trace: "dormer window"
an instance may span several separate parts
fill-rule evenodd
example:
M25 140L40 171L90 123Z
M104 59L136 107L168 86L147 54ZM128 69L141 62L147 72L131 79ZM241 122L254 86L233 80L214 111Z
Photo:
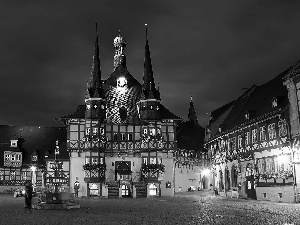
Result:
M35 161L33 162L37 161L37 155L32 155L32 161Z
M278 98L276 97L275 96L272 100L272 108L274 108L278 106Z
M9 147L17 147L17 144L18 140L11 140L11 146Z
M250 119L250 113L248 111L245 115L245 119L248 120Z

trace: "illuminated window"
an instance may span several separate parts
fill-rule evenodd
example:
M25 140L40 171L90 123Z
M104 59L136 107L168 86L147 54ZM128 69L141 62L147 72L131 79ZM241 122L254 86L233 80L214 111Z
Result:
M126 136L125 133L121 133L121 140L124 141L126 140Z
M97 134L98 132L98 128L95 128L94 126L93 130L93 134Z
M245 145L249 145L250 143L250 132L246 132L245 135Z
M32 161L37 161L37 156L35 155L32 156Z
M89 135L90 133L90 128L87 128L86 130L86 134Z
M98 158L96 157L92 157L92 164L98 164Z
M21 161L21 155L19 154L16 155L16 160L19 161Z
M150 164L156 164L156 158L152 157L150 157Z
M147 134L147 129L143 129L143 134Z
M151 128L150 131L150 135L154 136L156 133L156 132L155 128Z
M5 154L5 160L8 161L10 160L10 154Z
M258 132L257 129L253 129L252 132L252 143L257 143L258 141L258 134L257 136Z
M143 164L147 164L147 157L143 157Z
M260 132L260 141L265 141L266 139L266 130L264 126L259 128Z
M90 159L91 158L87 157L85 159L85 164L89 164L90 163Z
M22 171L21 178L22 180L26 180L26 179L27 174L25 170L23 173Z
M278 124L279 130L279 136L282 137L287 135L287 124L285 123L285 119L284 121L280 121Z
M15 161L16 158L14 153L13 155L12 153L11 157L11 161Z
M128 133L128 140L131 141L133 140L133 134L132 133Z
M276 138L276 136L275 123L270 124L268 125L268 129L269 139L271 140L275 138Z
M242 148L242 135L238 135L238 148Z
M11 146L9 147L17 147L17 142L19 141L15 140L11 140Z

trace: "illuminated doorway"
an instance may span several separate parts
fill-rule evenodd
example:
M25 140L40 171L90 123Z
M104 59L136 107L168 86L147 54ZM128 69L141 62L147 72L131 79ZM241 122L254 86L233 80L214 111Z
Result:
M130 195L130 189L128 185L124 184L121 186L122 190L122 197L129 197Z
M156 185L152 183L152 184L149 185L149 195L152 196L157 196L157 189L158 189Z

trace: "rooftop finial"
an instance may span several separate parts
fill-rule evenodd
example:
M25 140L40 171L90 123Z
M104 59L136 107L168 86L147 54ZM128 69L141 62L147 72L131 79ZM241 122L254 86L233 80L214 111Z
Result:
M146 39L148 39L147 28L147 24L145 24L146 34Z
M99 22L95 21L96 31L96 35L98 35L97 23Z
M192 98L192 92L191 95L190 99L191 103L192 101L193 96Z

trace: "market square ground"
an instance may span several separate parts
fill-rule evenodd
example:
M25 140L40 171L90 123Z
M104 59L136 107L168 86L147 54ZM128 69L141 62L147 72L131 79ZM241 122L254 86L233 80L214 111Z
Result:
M180 193L173 197L146 198L134 199L130 198L116 199L77 199L82 208L71 210L32 210L24 209L24 197L15 198L10 194L0 194L0 224L102 224L300 224L300 205L296 204L291 204L239 199L232 199L221 197L214 197L211 192L201 192Z

